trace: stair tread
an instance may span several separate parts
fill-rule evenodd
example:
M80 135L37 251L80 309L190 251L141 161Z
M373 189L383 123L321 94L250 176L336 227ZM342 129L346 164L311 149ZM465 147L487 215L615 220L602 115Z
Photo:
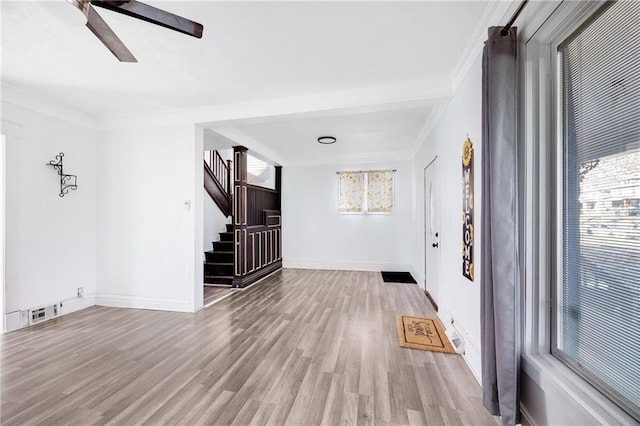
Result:
M204 264L209 265L219 265L232 266L235 264L232 262L209 262L205 261Z
M204 275L205 278L216 278L229 279L233 279L233 276L223 275Z

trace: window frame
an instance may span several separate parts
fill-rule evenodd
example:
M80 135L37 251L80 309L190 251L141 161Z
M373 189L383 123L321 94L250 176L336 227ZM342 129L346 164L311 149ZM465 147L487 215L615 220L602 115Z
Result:
M586 28L594 22L615 3L607 2L600 5L590 12L588 17L574 30L557 45L553 46L554 65L556 78L555 91L555 113L556 117L555 148L555 174L552 178L554 182L555 204L551 213L555 224L556 239L552 241L550 253L553 257L554 269L551 279L551 295L552 299L550 348L551 353L579 376L604 395L620 406L624 406L629 411L639 415L639 407L630 406L628 402L610 385L587 369L583 368L564 351L558 348L561 336L558 323L559 319L560 298L558 294L561 290L565 275L562 258L565 249L563 235L565 192L565 153L566 127L565 118L561 106L563 102L563 89L562 84L564 77L561 60L560 46L568 44L578 36L578 32Z
M524 31L520 32L520 43L519 65L520 69L518 115L518 139L523 142L518 151L520 197L518 207L520 238L521 275L524 286L522 293L521 365L524 375L536 385L542 395L525 395L523 402L532 400L570 404L559 408L554 406L553 415L605 424L624 424L636 422L633 418L592 385L552 354L552 328L555 323L555 300L552 283L559 265L556 256L558 233L563 221L555 215L562 203L562 169L562 156L558 159L563 143L558 99L561 95L560 86L557 47L595 14L607 1L598 0L586 2L563 2L559 4L529 4L520 20ZM521 405L523 416L535 421L531 413L542 408L534 406Z
M396 201L396 169L371 169L367 170L344 170L336 173L338 177L337 206L339 215L392 215L395 213ZM368 210L368 181L370 172L378 172L380 171L390 171L392 178L392 195L393 201L391 211L387 212L372 212ZM344 173L363 173L363 210L358 212L350 212L346 211L344 212L340 210L341 180L340 175Z

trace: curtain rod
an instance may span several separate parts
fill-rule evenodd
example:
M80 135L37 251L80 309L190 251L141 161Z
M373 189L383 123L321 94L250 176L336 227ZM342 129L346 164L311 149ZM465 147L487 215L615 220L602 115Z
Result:
M503 37L508 35L510 29L518 17L521 12L527 4L529 0L523 0L520 4L518 8L513 15L506 25L503 28L500 32Z
M358 170L354 171L339 171L335 173L337 174L345 173L362 172L366 172L363 170ZM370 171L386 171L389 169L384 170L380 169L382 170L367 170ZM391 169L392 172L397 172L397 169Z

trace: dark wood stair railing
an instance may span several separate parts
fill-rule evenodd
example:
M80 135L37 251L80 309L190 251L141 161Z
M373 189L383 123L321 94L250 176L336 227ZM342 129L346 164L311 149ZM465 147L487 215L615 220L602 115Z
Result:
M208 155L205 156L204 163L204 187L213 200L223 213L227 217L231 215L232 211L231 178L231 160L225 161L217 151L208 151Z

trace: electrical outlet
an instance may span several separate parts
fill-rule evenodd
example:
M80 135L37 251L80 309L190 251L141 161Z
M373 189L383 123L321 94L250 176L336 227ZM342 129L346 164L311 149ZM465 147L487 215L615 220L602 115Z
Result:
M83 287L78 287L77 292L77 296L79 297L83 297L84 291Z

